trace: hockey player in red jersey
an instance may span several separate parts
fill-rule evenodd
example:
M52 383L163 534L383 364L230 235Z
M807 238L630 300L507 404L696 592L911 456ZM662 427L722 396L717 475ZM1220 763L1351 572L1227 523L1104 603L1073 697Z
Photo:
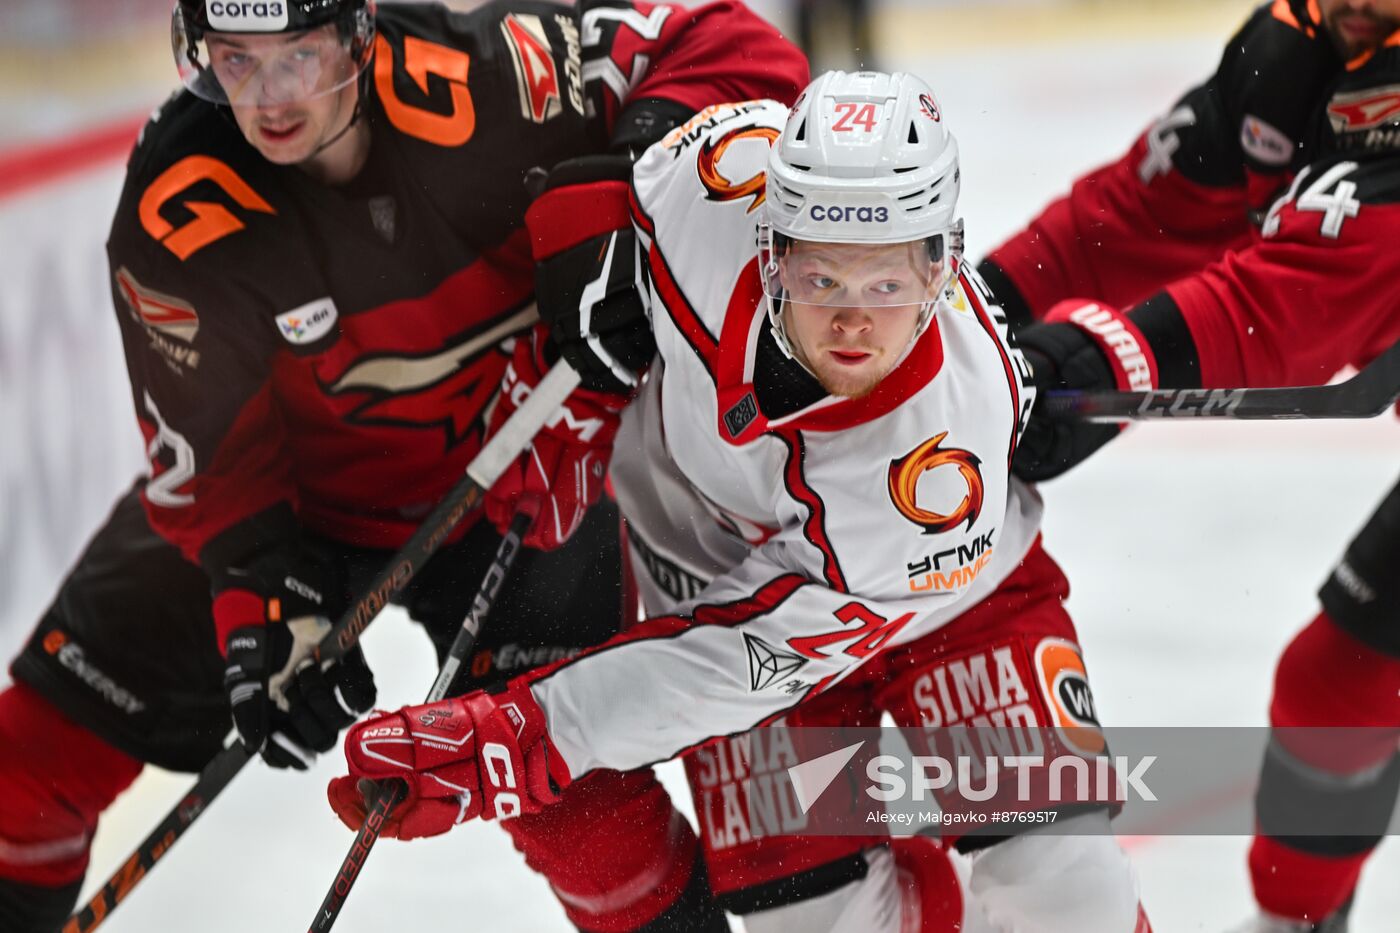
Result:
M1400 268L1393 244L1400 229L1400 95L1400 2L1321 0L1309 4L1277 2L1260 9L1228 48L1218 73L1138 142L1124 160L1090 174L985 262L981 269L1023 321L1048 320L1018 332L1041 389L1321 385L1346 364L1362 365L1400 339ZM1287 647L1277 669L1269 720L1276 727L1375 726L1345 761L1276 732L1264 764L1256 804L1258 830L1248 865L1261 914L1247 929L1256 933L1345 930L1348 905L1366 858L1386 831L1400 786L1400 643L1395 636L1400 600L1392 570L1400 563L1400 491L1398 485L1384 499L1321 590L1322 611ZM1059 475L1116 435L1117 427L1057 424L1034 415L1018 455L1017 473L1034 481ZM1365 835L1297 834L1286 829L1299 812L1358 814L1375 832Z
M1112 836L1104 807L1063 814L1072 835L946 836L970 858L970 896L947 907L946 861L907 847L901 860L935 881L932 888L901 886L892 852L868 837L731 833L703 799L720 782L743 779L715 761L756 726L878 725L883 711L905 726L936 725L918 687L964 664L994 664L1005 696L1019 696L1029 723L1070 726L1049 685L1070 670L1085 677L1072 623L1063 608L1064 577L1039 543L1040 502L1009 470L1033 389L999 311L973 272L962 265L958 150L931 90L912 75L838 72L820 76L790 109L770 100L711 107L649 149L627 182L595 174L592 209L609 214L628 201L635 231L605 249L623 251L635 240L645 256L654 360L622 417L610 476L627 522L631 566L649 618L597 648L487 691L370 718L346 735L350 775L331 783L331 804L349 825L358 826L365 806L357 780L403 778L411 791L383 832L405 838L442 833L464 820L546 813L572 782L598 769L632 769L686 754L714 890L750 931L906 929L1147 931L1131 868ZM600 323L593 300L583 293L573 312L550 319L553 345L601 390L638 382L622 361L634 347L619 317ZM544 346L514 356L507 382L533 385L547 360ZM941 464L957 490L935 503L918 479ZM991 687L962 710L971 718L1003 715ZM494 499L518 497L518 488L497 486Z
M0 694L0 928L9 933L53 933L75 902L97 818L147 764L197 771L220 749L231 711L241 739L273 765L300 768L374 701L373 678L359 653L324 671L306 664L276 698L268 680L287 657L295 620L337 616L451 486L476 453L514 341L528 331L560 274L598 275L594 250L565 267L533 261L531 237L560 225L601 238L628 218L562 217L543 208L525 217L541 178L559 163L591 154L634 155L701 108L721 100L794 96L808 77L800 54L772 28L731 0L694 8L620 0L573 3L502 0L459 14L429 3L376 7L371 0L298 0L261 4L178 0L173 15L174 52L184 87L155 113L134 150L109 242L112 291L152 474L123 498L67 579L12 669L15 685ZM547 877L574 922L586 930L721 929L725 920L708 895L695 837L652 776L599 773L577 784L551 816L509 827L531 865ZM606 508L573 525L540 524L530 541L564 547L520 558L472 664L477 683L489 683L604 640L621 622L616 510ZM444 651L496 547L497 532L473 513L401 597L405 607ZM595 400L580 391L551 432L573 431ZM577 859L586 843L607 856Z

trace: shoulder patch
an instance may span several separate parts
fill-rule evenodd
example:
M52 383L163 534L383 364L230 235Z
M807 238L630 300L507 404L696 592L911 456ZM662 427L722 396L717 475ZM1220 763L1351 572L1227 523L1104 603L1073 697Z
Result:
M759 100L710 105L701 110L680 126L674 128L661 140L660 145L678 158L684 150L723 124L742 118L770 106L771 102Z
M117 270L116 279L123 298L132 314L145 326L187 343L192 343L199 329L199 318L193 307L183 300L141 285L124 265Z
M454 148L464 145L476 132L476 112L471 91L468 86L471 58L468 52L408 35L403 37L401 49L396 49L382 32L375 39L374 81L380 103L393 126L405 134L444 148ZM431 75L446 83L450 109L445 113L431 95L429 79ZM412 92L409 97L422 101L418 103L401 95L395 83L396 65L411 79Z
M142 228L182 261L212 243L245 227L244 223L226 204L200 199L175 200L182 194L196 185L207 182L217 187L228 200L241 209L275 215L277 211L227 164L210 156L190 155L173 164L148 185L139 201L138 214ZM164 216L163 209L173 201L194 217L177 227Z
M1250 156L1262 164L1279 167L1287 165L1290 161L1296 148L1295 142L1283 132L1260 118L1252 115L1246 115L1242 121L1240 143L1243 150Z
M1374 87L1336 94L1328 103L1327 114L1334 132L1338 134L1369 129L1388 123L1400 120L1400 84L1392 84L1381 87Z
M741 170L732 181L721 169L720 163L730 146L739 141L757 141L765 144L764 159L758 164L766 166L767 148L772 146L780 134L780 130L770 127L754 126L731 130L712 145L709 139L705 140L697 157L697 171L708 200L722 202L752 198L746 212L751 213L763 203L765 196L766 171L761 169L745 178L746 172Z
M515 72L522 117L535 123L543 123L562 113L563 90L555 59L554 50L540 15L513 12L504 17L500 26L510 53ZM583 114L581 56L576 27L567 16L559 15L554 18L564 32L566 43L566 79L570 104L576 113Z

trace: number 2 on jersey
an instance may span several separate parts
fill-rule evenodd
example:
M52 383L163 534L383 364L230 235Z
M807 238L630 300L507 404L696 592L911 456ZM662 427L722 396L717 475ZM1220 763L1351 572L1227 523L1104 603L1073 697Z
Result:
M836 611L834 615L846 628L808 636L797 636L787 640L788 645L806 657L815 659L831 657L821 649L843 643L848 643L842 653L862 660L878 649L897 633L914 617L914 613L907 613L889 621L859 603L851 602ZM858 628L849 628L854 624L858 624Z

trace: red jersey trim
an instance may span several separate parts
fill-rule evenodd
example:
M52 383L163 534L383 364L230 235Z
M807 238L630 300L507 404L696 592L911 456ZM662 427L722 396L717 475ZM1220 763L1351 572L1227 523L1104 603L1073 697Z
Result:
M669 317L700 359L712 381L716 379L717 341L708 331L676 281L654 235L655 225L642 208L633 191L629 198L634 221L647 235L651 242L648 251L648 260L653 284Z
M927 385L941 370L944 355L936 317L904 360L865 398L833 400L830 396L803 411L779 420L772 429L839 431L872 421L892 411ZM740 275L726 313L718 355L718 381L720 418L729 409L726 404L753 392L748 365L756 356L756 345L763 328L755 325L755 316L767 314L755 257ZM756 435L752 428L747 428L737 443ZM760 414L755 423L762 423L765 431L770 427ZM722 430L720 436L731 437Z
M674 638L693 628L703 625L734 627L754 620L767 614L789 598L803 585L809 585L812 581L798 574L788 573L766 583L750 596L727 603L702 604L695 607L690 616L670 615L648 619L596 646L518 677L531 685L539 682L586 658L641 640Z
M806 482L802 472L802 463L806 452L800 433L793 431L774 432L788 446L788 461L783 476L789 495L809 508L809 515L803 526L804 537L823 555L824 561L823 571L826 583L837 592L849 593L848 587L833 547L824 527L825 507L821 498Z

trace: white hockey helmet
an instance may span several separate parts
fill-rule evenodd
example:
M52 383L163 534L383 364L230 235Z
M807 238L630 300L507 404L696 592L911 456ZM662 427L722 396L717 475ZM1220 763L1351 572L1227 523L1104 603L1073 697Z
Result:
M955 216L960 179L957 146L931 90L921 79L905 73L827 72L813 81L799 97L768 157L763 221L759 229L760 260L768 311L778 345L791 357L793 353L781 317L783 302L790 297L780 274L780 261L793 241L857 244L925 244L931 266L941 279L930 293L937 296L948 287L962 253L962 222ZM920 317L914 340L929 326L937 298L919 302Z

